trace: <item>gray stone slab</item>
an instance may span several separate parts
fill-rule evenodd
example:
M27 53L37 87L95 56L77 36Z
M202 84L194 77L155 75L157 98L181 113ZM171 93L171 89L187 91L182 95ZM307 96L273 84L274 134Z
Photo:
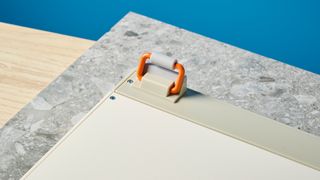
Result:
M72 65L9 121L0 131L0 179L18 179L28 170L76 123L107 93L111 90L114 85L132 69L136 67L139 55L147 51L158 51L179 59L185 66L188 77L188 87L216 98L270 118L315 135L320 135L320 76L253 53L161 22L133 13L129 13Z

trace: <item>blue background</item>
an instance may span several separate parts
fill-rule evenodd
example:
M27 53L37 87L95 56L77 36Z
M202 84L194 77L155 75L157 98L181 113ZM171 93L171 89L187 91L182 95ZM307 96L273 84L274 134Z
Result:
M44 30L96 40L107 31L122 17L129 11L133 11L215 39L267 56L304 69L320 74L320 1L304 0L277 0L246 0L242 1L228 0L214 1L204 0L190 1L186 0L182 1L164 0L157 1L147 0L116 0L112 1L86 0L53 0L49 1L41 0L0 0L0 21Z

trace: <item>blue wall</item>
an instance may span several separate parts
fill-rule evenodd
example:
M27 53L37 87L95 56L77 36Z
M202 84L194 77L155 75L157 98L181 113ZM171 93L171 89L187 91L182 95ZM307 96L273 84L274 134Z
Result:
M134 11L209 37L252 51L316 73L320 74L320 1L304 0L259 0L246 0L242 1L228 0L215 1L213 0L199 0L195 1L189 0L180 1L166 0L157 1L147 0L117 0L111 1L87 0L53 0L49 1L41 0L0 0L0 21L35 28L96 40L107 31L122 17L129 11Z

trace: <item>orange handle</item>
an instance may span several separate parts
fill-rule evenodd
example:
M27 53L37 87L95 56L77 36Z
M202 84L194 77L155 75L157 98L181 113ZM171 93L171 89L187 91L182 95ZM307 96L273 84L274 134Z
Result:
M138 65L137 71L136 72L138 80L141 80L143 76L144 67L147 60L150 59L151 55L151 53L147 53L143 54L140 58L140 61Z
M170 94L179 94L180 91L182 87L184 79L185 73L184 67L181 64L177 63L175 65L175 69L179 70L177 71L179 72L175 82L173 86L170 90Z
M179 94L180 90L181 90L184 80L185 72L184 68L181 64L177 63L175 65L175 69L178 70L178 75L176 79L176 80L170 90L170 94ZM140 61L138 65L137 71L136 72L138 80L140 80L140 82L143 76L143 73L146 61L151 58L151 53L145 53L140 57Z

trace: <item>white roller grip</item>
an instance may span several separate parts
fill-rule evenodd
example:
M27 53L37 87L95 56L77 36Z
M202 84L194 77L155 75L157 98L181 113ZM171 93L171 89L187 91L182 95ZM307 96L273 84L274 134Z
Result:
M174 67L177 62L177 60L172 58L156 52L152 52L151 58L150 59L151 63L155 64L156 65L160 66L167 69L174 70Z

